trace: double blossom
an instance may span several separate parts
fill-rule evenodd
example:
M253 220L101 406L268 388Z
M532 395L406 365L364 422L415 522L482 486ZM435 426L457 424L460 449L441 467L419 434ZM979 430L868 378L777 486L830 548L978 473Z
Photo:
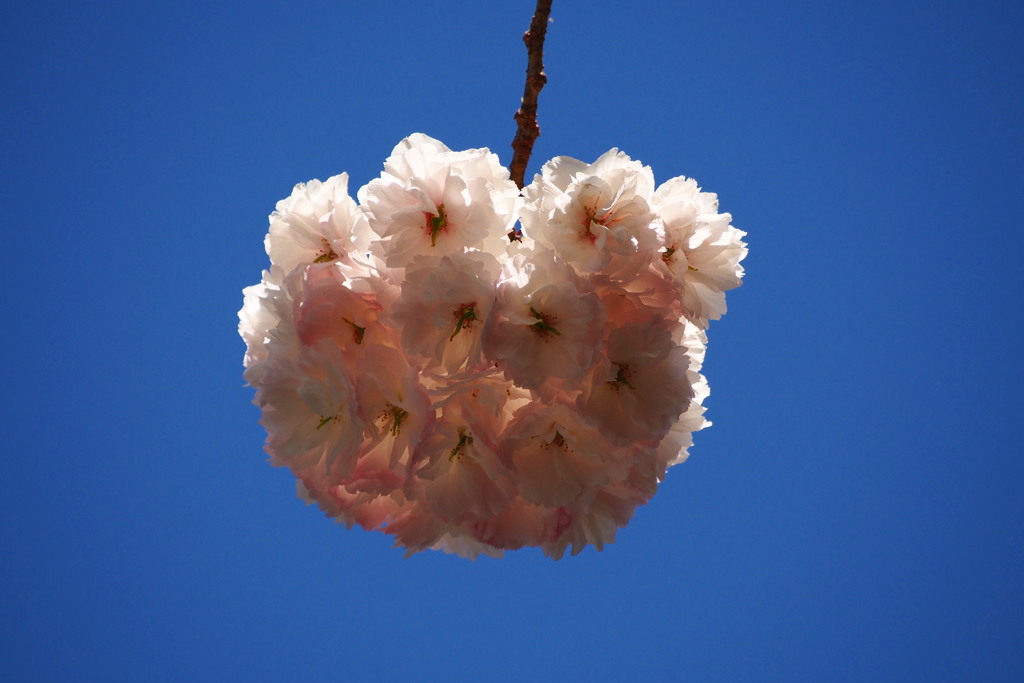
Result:
M457 152L420 133L398 143L380 175L350 198L346 174L298 185L271 216L266 245L271 264L259 284L245 289L238 331L247 345L245 379L255 388L272 464L292 469L302 496L342 523L385 531L410 552L434 548L472 558L535 545L555 559L590 545L600 550L655 492L668 467L685 460L694 432L710 424L703 417L707 385L701 373L708 321L725 313L724 292L741 284L746 246L728 214L718 214L716 195L701 192L694 181L677 177L656 188L652 170L614 149L591 164L566 157L553 158L521 193L495 155L484 148Z

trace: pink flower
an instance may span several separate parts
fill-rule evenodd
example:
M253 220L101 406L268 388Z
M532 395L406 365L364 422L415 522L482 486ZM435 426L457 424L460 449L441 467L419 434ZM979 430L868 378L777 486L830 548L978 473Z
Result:
M388 493L362 491L350 492L343 486L333 484L325 480L313 480L309 478L302 478L298 489L299 497L309 503L316 503L326 515L334 518L348 528L358 525L366 530L379 530L411 509L413 504L405 498L400 490L394 490Z
M401 330L402 344L407 353L417 355L427 360L429 365L441 365L449 375L468 363L468 368L473 369L480 365L482 329L492 307L499 268L496 258L485 252L456 253L442 258L420 256L408 266L399 299L393 309L393 320Z
M609 336L605 356L592 372L576 402L580 411L592 424L601 424L603 432L618 444L625 445L637 442L655 444L664 436L686 408L693 394L687 370L689 363L685 349L673 343L669 329L664 320L653 317L644 320L624 322L613 329Z
M363 434L363 421L358 411L354 389L337 350L328 345L302 348L295 359L284 357L271 360L262 376L255 401L263 411L261 422L268 432L266 449L275 465L289 467L298 474L320 471L328 472L335 477L348 475L353 468Z
M365 267L364 257L368 248L371 235L366 220L347 190L348 174L342 173L322 182L314 180L296 185L290 197L278 202L276 210L270 217L270 228L265 240L266 249L271 261L288 273L297 267L314 263L338 263L344 267L360 269Z
M525 502L520 499L500 514L476 520L468 525L469 530L478 541L490 547L503 550L514 550L527 546L540 546L545 543L555 543L572 523L572 513L565 507L550 508Z
M405 508L386 524L385 532L396 537L396 546L405 546L407 556L424 550L439 542L450 526L415 502Z
M563 403L548 405L534 403L519 410L503 435L501 446L501 457L518 476L520 494L524 501L549 507L586 505L598 487L608 481L609 475L604 458L613 448L599 432L579 418L575 410Z
M422 460L423 466L416 473L415 494L433 514L446 521L460 521L469 517L487 517L501 512L510 502L510 494L514 488L492 445L485 436L474 431L472 425L453 418L439 421L434 430L421 444L415 457Z
M584 272L593 272L608 268L636 273L651 260L657 239L652 223L654 217L650 211L654 180L650 169L613 148L590 165L569 157L559 157L547 163L523 193L526 199L522 219L524 233L542 245L555 250L558 257Z
M299 338L308 346L328 339L341 350L349 364L358 364L368 348L380 345L398 347L398 339L382 318L385 307L398 292L378 278L372 287L366 279L354 281L347 278L335 263L311 265L293 276L295 293L292 313ZM352 286L359 286L362 291L356 291Z
M292 295L285 283L285 274L279 267L271 267L270 271L264 271L261 283L245 288L243 307L239 312L239 332L247 347L244 359L245 379L250 385L259 387L267 359L273 353L277 355L294 355L299 347L298 335L291 315Z
M388 267L399 268L407 265L418 255L446 256L471 247L499 255L508 243L507 235L516 219L519 190L509 178L509 173L487 149L478 149L454 152L438 141L421 134L414 134L398 144L386 162L383 174L359 191L359 200L366 208L370 226L383 240L376 245Z
M511 411L505 410L510 398L505 382L497 377L482 376L479 380L464 383L441 404L441 415L432 432L419 445L413 454L414 477L410 478L411 496L421 501L435 514L445 521L461 521L467 518L493 516L507 508L516 492L512 476L498 456L498 438Z
M399 473L403 479L410 453L434 424L435 415L428 396L419 381L419 373L400 352L387 346L377 345L366 349L356 384L359 400L360 415L366 427L357 468L365 462L369 470L386 467Z
M536 253L528 262L523 255L507 267L509 271L498 287L496 302L484 333L484 352L519 386L530 389L539 389L549 379L563 380L570 383L578 381L598 358L603 317L600 301L568 266L554 260L550 252Z
M718 213L718 200L715 194L701 192L694 180L678 176L666 182L657 189L654 196L654 206L660 217L663 227L663 247L658 260L659 267L673 278L681 288L683 305L690 318L706 328L708 320L718 319L726 312L725 291L740 286L744 271L740 263L748 253L742 238L745 233L731 226L731 215Z
M605 487L598 491L587 507L577 511L572 514L570 523L557 539L542 543L541 546L546 554L554 559L561 559L566 549L571 548L571 555L577 555L588 545L592 545L597 551L603 550L605 543L613 543L618 528L625 526L631 518L637 506L647 502L647 497L633 493L621 487Z
M656 455L660 471L659 479L663 478L665 468L681 463L688 458L688 449L693 443L693 433L711 426L711 422L705 419L705 408L702 403L710 394L708 383L700 371L706 353L706 338L704 330L687 321L678 334L678 343L685 348L689 363L687 370L687 376L694 394L686 409L658 445Z
M484 543L476 539L460 528L450 528L430 549L442 551L449 554L454 554L474 561L481 554L494 558L501 558L504 554L503 550L489 544Z
M686 459L694 432L708 426L703 403L710 390L702 373L708 321L725 312L724 291L739 284L746 247L728 214L718 214L717 197L678 177L655 189L651 169L613 149L591 164L561 156L547 163L522 196L494 155L484 148L457 152L420 133L396 145L380 176L358 191L360 206L348 194L348 175L298 185L273 213L266 245L271 264L259 284L245 288L238 329L246 345L244 378L255 387L272 463L293 470L299 496L342 524L387 532L409 553L432 549L472 558L532 546L557 559L591 545L600 551L656 492L669 467ZM507 234L521 216L524 234L510 244Z

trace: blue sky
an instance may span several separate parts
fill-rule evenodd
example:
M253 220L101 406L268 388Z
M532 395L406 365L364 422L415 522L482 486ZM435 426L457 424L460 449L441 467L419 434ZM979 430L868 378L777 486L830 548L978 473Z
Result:
M507 164L526 56L520 40L534 3L517 0L499 3L10 3L0 11L2 184L6 246L0 252L6 301L5 465L0 564L0 679L38 681L331 680L1013 680L1024 666L1024 531L1020 255L1024 232L1023 9L1010 2L673 3L556 0L546 50L548 85L540 96L541 133L528 174L556 154L592 160L613 146L652 166L657 180L688 174L718 196L750 244L745 286L729 294L730 313L710 329L708 416L714 423L612 546L554 563L531 549L473 563L435 552L404 559L384 535L344 530L295 498L291 475L268 465L251 389L243 387L236 310L263 267L266 216L295 183L348 170L353 189L376 177L395 142L419 130L457 149L488 146Z

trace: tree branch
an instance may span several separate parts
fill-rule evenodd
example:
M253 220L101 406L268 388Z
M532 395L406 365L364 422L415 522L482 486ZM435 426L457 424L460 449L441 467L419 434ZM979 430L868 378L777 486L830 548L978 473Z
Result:
M528 31L522 36L528 52L527 78L520 109L516 113L517 131L511 145L514 153L510 166L511 178L521 190L524 186L525 172L535 141L541 132L537 123L537 101L539 93L546 83L546 76L543 71L543 46L551 8L552 0L538 0L535 12Z

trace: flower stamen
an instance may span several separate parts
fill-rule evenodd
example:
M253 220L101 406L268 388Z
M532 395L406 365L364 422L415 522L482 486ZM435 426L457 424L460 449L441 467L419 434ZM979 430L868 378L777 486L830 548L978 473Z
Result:
M454 314L458 317L455 329L449 338L449 341L453 341L454 339L463 328L469 328L472 321L477 320L475 313L474 304L465 304L458 309Z
M592 242L596 241L596 237L592 231L592 225L595 223L602 224L602 221L596 219L596 208L584 207L584 218L583 223L584 233L582 237Z
M437 207L438 214L434 216L427 214L428 222L428 227L431 239L431 247L436 246L436 239L439 232L447 228L447 221L444 203Z
M352 321L346 318L342 318L342 320L353 328L353 332L354 340L356 344L361 344L363 340L366 328L357 325Z
M393 421L390 431L393 436L397 436L400 431L402 422L408 415L409 412L399 407L388 404Z
M629 382L628 378L630 374L628 366L625 365L615 364L618 369L615 379L606 382L611 385L617 390L620 385L624 385L635 391L635 387Z
M473 444L473 436L465 434L465 430L460 429L459 434L460 438L458 443L452 450L449 456L450 461L456 458L462 459L462 454L467 445Z
M321 254L314 259L313 263L326 263L338 259L339 257L334 251L327 239L322 237L321 239L322 245Z
M555 435L550 443L560 450L564 453L572 453L573 451L560 431L556 431Z
M332 422L340 421L340 416L320 416L322 418L316 428L318 431L322 428L328 424Z
M539 312L533 307L531 305L530 310L531 314L539 321L531 326L538 334L542 336L552 333L559 336L561 333L549 323L557 319L552 316L547 316Z

